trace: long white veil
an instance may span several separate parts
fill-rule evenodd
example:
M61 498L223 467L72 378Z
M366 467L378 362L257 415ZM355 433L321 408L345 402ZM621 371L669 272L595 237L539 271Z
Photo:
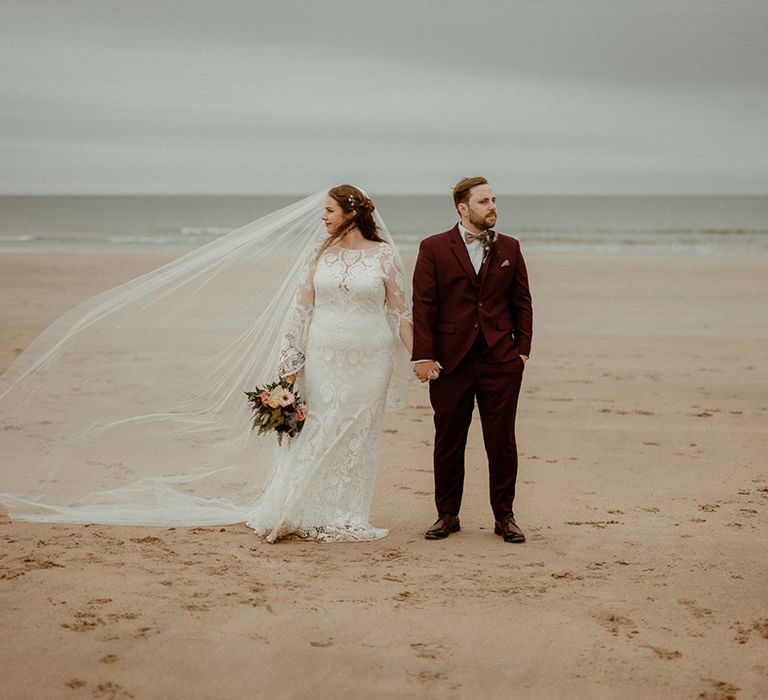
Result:
M24 351L0 381L0 502L14 519L34 521L196 525L239 522L271 478L280 450L273 435L259 436L250 430L250 413L243 391L276 379L282 329L302 268L311 250L327 235L320 219L325 190L253 222L162 267L82 303L54 322ZM403 407L408 376L408 357L398 340L388 408ZM395 245L380 216L375 212L382 239Z

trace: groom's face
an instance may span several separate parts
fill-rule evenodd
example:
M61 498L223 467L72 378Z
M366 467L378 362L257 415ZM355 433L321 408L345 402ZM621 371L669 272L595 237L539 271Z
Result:
M467 205L460 205L466 212L460 210L462 217L467 219L470 224L479 230L484 230L492 228L496 223L497 219L496 204L496 197L490 185L484 184L471 188Z

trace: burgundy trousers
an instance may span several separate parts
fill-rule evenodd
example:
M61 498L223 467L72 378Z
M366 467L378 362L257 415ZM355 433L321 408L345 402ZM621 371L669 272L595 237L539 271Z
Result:
M462 500L465 466L465 450L467 437L476 399L478 407L489 468L490 502L496 520L513 511L518 464L515 430L516 409L521 385L524 363L520 357L505 363L484 363L484 348L481 340L452 372L430 382L430 400L434 411L435 435L434 458L435 499L438 514L458 515Z

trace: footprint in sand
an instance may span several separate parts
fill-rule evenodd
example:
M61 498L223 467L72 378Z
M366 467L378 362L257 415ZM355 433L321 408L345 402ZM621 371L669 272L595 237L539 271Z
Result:
M443 672L426 671L410 672L409 670L408 675L413 680L423 683L433 683L448 680L448 676Z
M326 648L331 646L335 643L333 638L327 638L329 639L314 641L310 641L310 645L317 648Z
M0 579L13 579L24 575L32 571L37 570L57 568L65 568L65 566L54 561L40 559L33 557L25 557L20 560L18 565L14 569L10 569L0 574Z
M700 619L705 619L710 618L713 614L712 610L698 604L695 601L687 599L679 599L677 602L685 607L696 617Z
M584 577L576 574L569 570L559 572L552 572L551 577L555 579L577 581L581 581Z
M206 604L186 604L181 606L184 609L190 612L206 612L210 609Z
M657 657L666 660L673 660L681 658L683 656L681 652L674 650L669 650L654 646L650 645L641 645L644 647L652 650Z
M617 637L621 634L625 634L628 639L631 639L640 633L633 620L627 617L615 614L604 614L595 616L602 627L608 631L612 636Z
M93 691L93 697L96 698L108 700L121 700L136 697L117 684L110 682L105 683L102 683L95 687Z
M140 639L146 639L153 636L160 634L160 630L156 628L152 627L140 627L132 636L133 638Z
M735 639L739 644L746 644L751 638L754 633L763 639L768 640L768 618L762 618L751 623L745 624L737 621L730 627L737 632Z
M701 700L736 700L740 688L730 683L713 679L702 679L709 683L709 688L699 693L697 697Z
M74 632L86 632L94 630L98 627L106 624L102 618L93 613L85 611L79 611L74 613L74 621L70 623L62 623L61 627L68 629Z
M110 613L105 616L107 620L114 622L122 620L132 620L140 618L140 613L129 612L123 613Z
M379 553L377 558L383 560L396 560L402 558L404 555L402 551L398 548L391 549L385 550Z
M417 602L416 598L412 592L407 590L405 590L398 593L391 597L395 604L395 608L402 608L405 604Z
M566 524L569 525L580 526L585 525L601 529L603 529L609 525L613 525L624 524L617 520L596 520L592 521L566 521Z
M446 647L438 643L432 642L417 642L410 645L417 657L422 659L437 660L442 659L446 650Z

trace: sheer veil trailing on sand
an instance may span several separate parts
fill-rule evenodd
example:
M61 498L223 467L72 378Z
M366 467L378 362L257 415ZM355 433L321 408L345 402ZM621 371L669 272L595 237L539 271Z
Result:
M325 190L249 224L158 269L97 296L73 308L43 332L4 375L0 387L0 502L14 519L33 521L195 525L241 522L271 477L281 449L272 435L258 436L249 429L250 415L243 391L276 378L283 327L302 267L313 248L327 235L320 219ZM398 341L387 408L402 408L409 374L408 354ZM381 238L393 245L391 236L376 211Z

